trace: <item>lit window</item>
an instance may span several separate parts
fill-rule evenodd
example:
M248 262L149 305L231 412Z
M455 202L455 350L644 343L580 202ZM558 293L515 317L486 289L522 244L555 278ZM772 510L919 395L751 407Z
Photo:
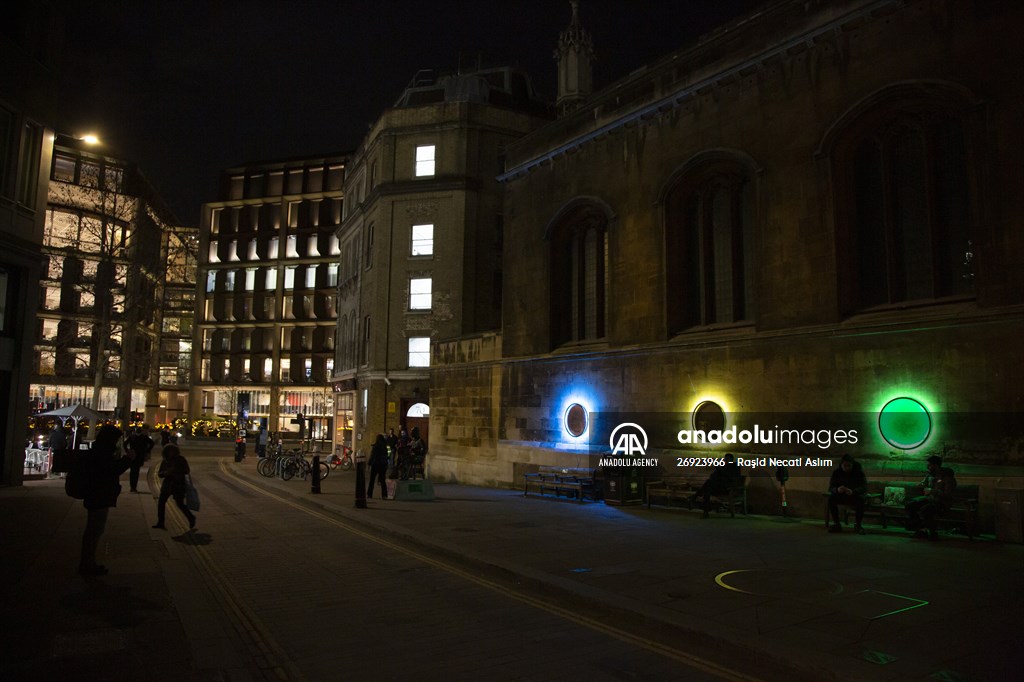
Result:
M340 250L339 240L337 236L332 234L329 240L329 251L328 255L334 256L335 255L340 255L341 251Z
M332 263L328 265L328 285L332 287L337 286L338 280L338 275L339 265L336 263Z
M430 337L412 337L408 339L408 353L409 357L408 362L409 367L430 367Z
M233 240L230 242L228 256L229 261L238 261L239 259L237 250L238 246L237 240Z
M257 249L257 239L253 239L249 241L247 260L252 261L258 261L259 259Z
M423 225L413 225L412 230L411 243L411 256L427 256L433 254L433 224L425 224Z
M210 241L209 246L209 263L216 263L221 262L217 253L218 247L217 241Z
M277 268L272 267L266 271L265 290L276 290L277 282Z
M290 358L282 358L280 361L280 381L285 382L290 381Z
M235 270L228 270L225 274L225 291L234 291L235 275Z
M298 257L297 246L297 238L294 234L287 237L286 257L291 258Z
M247 268L245 272L245 291L253 291L255 287L256 268Z
M53 179L62 182L74 183L76 167L76 161L74 158L65 156L59 154L54 156L53 171Z
M416 146L416 158L415 173L416 177L431 176L435 174L435 145Z
M290 291L294 289L295 274L296 266L287 266L285 270L284 286L285 290Z
M269 259L274 259L278 258L279 246L279 238L275 237L269 241L268 256Z
M315 288L317 265L307 266L305 273L305 284L306 288Z
M318 248L318 237L315 235L309 237L307 245L307 257L318 257L321 255Z
M410 280L410 287L409 306L410 310L430 310L432 303L432 278L416 278Z
M216 273L215 269L208 272L206 288L207 293L213 292L215 290L216 282Z

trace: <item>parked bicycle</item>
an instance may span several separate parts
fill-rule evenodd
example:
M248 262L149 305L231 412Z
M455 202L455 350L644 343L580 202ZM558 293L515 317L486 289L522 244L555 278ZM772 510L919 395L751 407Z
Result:
M352 452L352 448L342 444L340 456L336 451L328 460L328 463L332 470L339 467L346 471L351 469L354 463Z

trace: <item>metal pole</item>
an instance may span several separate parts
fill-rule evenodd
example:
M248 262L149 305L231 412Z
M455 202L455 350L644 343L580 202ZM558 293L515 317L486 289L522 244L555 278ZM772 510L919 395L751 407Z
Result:
M316 494L321 494L320 468L319 470L320 463L320 459L319 455L315 455L312 459L312 476L311 493Z
M361 450L356 456L356 479L355 502L355 508L363 509L367 508L367 503L365 485L365 456Z

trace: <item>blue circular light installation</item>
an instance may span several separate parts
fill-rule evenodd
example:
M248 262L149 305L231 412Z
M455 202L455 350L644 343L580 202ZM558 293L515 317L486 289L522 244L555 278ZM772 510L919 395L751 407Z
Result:
M907 397L897 397L886 403L879 412L878 419L879 432L883 439L892 447L902 450L911 450L919 447L927 441L932 429L931 417L924 405L915 399Z
M574 438L580 438L585 435L589 425L589 415L586 409L580 403L572 403L566 410L563 417L563 426L566 432Z

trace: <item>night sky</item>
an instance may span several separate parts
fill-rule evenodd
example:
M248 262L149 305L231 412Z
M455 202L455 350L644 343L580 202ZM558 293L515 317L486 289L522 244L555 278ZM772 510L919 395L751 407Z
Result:
M552 99L557 85L553 51L572 14L567 0L520 0L516 2L453 0L337 0L333 2L281 1L72 2L66 13L58 129L71 133L98 132L112 155L135 161L184 224L198 224L201 203L216 200L220 170L251 162L355 150L371 123L394 102L419 69L449 71L463 65L515 64L528 70L539 92ZM592 34L596 53L595 88L607 85L649 61L678 48L757 3L748 0L582 0L581 21Z

